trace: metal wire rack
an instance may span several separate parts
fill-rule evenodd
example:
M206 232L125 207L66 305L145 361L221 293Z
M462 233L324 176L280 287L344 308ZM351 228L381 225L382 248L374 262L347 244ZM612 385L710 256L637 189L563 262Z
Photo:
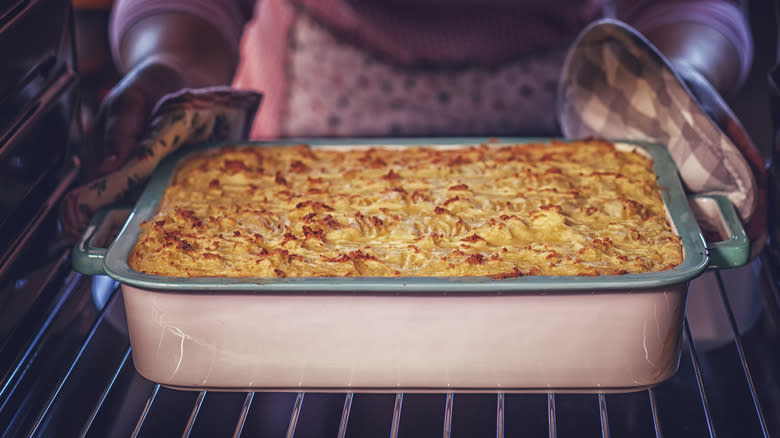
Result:
M2 436L157 437L163 436L304 437L414 437L421 436L638 437L780 437L780 296L766 260L761 257L745 268L751 276L730 271L708 272L698 280L704 300L690 296L679 371L672 379L647 391L624 394L573 394L349 393L193 392L172 390L152 383L135 373L121 299L112 280L102 277L85 277L69 271L64 256L33 275L46 281L16 280L11 288L35 287L37 296L48 297L45 312L29 315L0 348L0 428ZM706 326L712 321L718 322L728 337L711 335ZM755 312L742 312L739 302L752 295Z

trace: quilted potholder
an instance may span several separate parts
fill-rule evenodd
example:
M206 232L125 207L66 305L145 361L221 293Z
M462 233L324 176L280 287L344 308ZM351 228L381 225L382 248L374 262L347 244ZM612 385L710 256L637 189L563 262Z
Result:
M612 19L606 19L594 23L583 31L572 46L565 62L559 86L558 103L559 120L564 136L574 138L593 136L608 138L652 141L666 145L675 162L684 185L690 193L725 195L735 206L752 240L760 240L765 233L764 168L759 154L730 110L726 111L723 131L705 110L710 103L729 109L708 83L695 82L696 76L683 77L684 72L674 70L667 59L641 34L626 24Z
M85 227L90 217L97 209L123 200L129 195L136 192L151 174L161 160L186 144L246 139L253 120L262 98L260 94L250 91L237 90L227 87L211 87L197 90L184 90L163 97L154 109L148 131L139 142L128 162L118 170L74 189L65 196L60 212L63 226L68 234L78 236Z

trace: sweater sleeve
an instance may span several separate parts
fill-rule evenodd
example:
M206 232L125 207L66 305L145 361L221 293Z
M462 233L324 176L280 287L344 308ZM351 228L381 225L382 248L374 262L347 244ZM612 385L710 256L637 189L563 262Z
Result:
M749 71L753 58L753 43L749 26L745 13L744 1L710 0L617 0L617 17L633 26L642 33L646 33L657 27L676 22L691 21L706 25L720 32L733 44L740 56L740 69L739 84L743 83Z
M243 27L252 15L254 7L254 0L116 0L111 14L109 36L112 53L114 60L118 60L118 51L122 37L131 26L142 19L160 12L183 12L191 14L210 22L231 44L237 56Z

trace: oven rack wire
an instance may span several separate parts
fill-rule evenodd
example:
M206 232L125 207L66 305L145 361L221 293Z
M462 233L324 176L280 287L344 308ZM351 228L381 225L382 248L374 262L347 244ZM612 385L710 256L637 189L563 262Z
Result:
M0 428L3 436L76 436L83 437L210 436L347 437L486 436L669 437L780 437L780 347L778 331L780 294L769 261L763 256L753 261L762 305L759 317L747 327L732 306L735 294L749 293L728 281L732 271L708 272L702 277L716 287L711 292L728 327L730 339L715 345L700 340L695 322L685 319L680 369L672 379L648 390L626 394L474 394L452 393L431 394L297 393L177 391L148 382L134 371L121 300L116 284L106 277L88 277L69 271L61 261L53 265L42 288L53 288L52 299L36 328L15 351L7 340L0 349Z

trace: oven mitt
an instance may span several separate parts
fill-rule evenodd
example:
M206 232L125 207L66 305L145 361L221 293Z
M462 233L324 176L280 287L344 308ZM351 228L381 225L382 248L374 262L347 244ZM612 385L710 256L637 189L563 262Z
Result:
M650 141L666 145L677 166L682 181L687 191L702 194L721 194L726 196L736 208L756 253L761 250L766 234L766 171L760 154L737 119L717 92L701 77L692 72L676 71L652 44L637 31L624 23L609 18L592 24L579 35L568 54L563 69L558 92L558 113L563 135L570 138L593 137ZM702 228L717 229L717 219L703 218Z
M188 89L164 96L154 109L147 133L139 142L128 162L119 170L71 190L64 198L60 213L64 230L67 234L77 237L85 229L91 215L99 208L129 199L138 194L143 184L163 158L184 146L196 143L246 139L253 120L262 98L260 94L250 91L237 90L227 87L211 87L197 90Z

